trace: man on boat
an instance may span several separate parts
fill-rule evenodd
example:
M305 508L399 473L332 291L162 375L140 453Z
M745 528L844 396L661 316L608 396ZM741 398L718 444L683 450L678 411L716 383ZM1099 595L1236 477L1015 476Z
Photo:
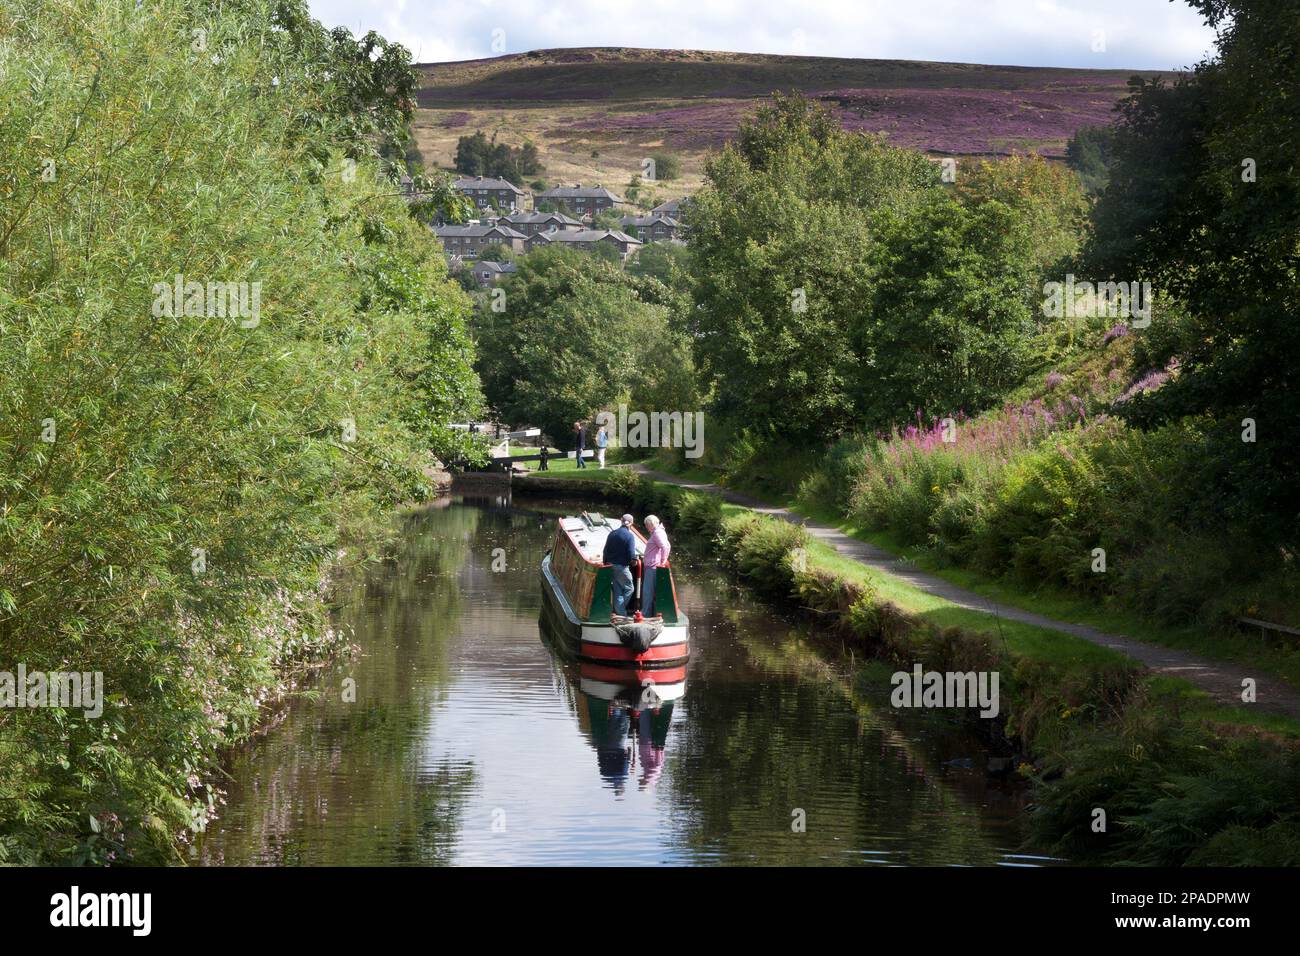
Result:
M616 616L626 616L628 599L634 594L634 587L631 567L637 556L636 550L637 540L631 529L635 521L631 514L623 514L621 526L607 536L603 552L603 562L611 566L611 575L613 594L613 611Z
M656 569L667 565L671 548L665 529L657 516L649 515L645 519L645 526L648 536L643 560L642 585L642 614L646 617L650 617L654 598L654 590Z

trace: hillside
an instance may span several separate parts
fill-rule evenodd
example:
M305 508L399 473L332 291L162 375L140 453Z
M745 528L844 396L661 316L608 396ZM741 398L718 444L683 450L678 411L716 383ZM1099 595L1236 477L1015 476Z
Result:
M458 137L479 128L513 145L530 138L541 150L548 182L600 182L613 188L626 185L649 150L662 149L682 158L683 177L659 189L664 199L698 187L705 155L734 134L740 118L773 90L796 90L826 101L847 128L884 133L892 142L944 156L1002 155L1029 151L1060 158L1070 135L1079 127L1107 123L1133 72L666 50L590 48L536 51L473 61L422 64L416 126L418 143L428 163L450 168Z

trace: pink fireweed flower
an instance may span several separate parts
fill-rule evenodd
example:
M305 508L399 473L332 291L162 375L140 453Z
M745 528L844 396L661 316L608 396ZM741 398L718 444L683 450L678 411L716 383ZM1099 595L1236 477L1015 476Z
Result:
M1103 345L1107 345L1113 340L1124 337L1130 334L1130 329L1125 323L1118 323L1106 332L1103 337Z

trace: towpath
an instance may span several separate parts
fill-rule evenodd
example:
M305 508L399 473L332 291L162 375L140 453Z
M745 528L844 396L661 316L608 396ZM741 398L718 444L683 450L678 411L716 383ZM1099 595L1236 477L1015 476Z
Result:
M1280 678L1236 663L1216 660L1110 633L1084 624L1061 621L984 597L918 568L890 552L847 535L836 528L716 484L693 481L636 465L632 469L661 482L722 496L724 500L776 518L803 525L813 537L835 549L838 553L882 574L894 576L923 591L961 607L1071 635L1118 652L1144 664L1154 672L1182 678L1208 693L1215 702L1244 707L1255 707L1300 719L1300 693ZM1241 699L1243 679L1255 680L1256 703L1244 704Z

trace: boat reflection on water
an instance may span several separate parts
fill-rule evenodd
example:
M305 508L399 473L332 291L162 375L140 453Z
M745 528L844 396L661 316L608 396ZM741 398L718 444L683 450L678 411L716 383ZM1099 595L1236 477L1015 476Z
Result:
M617 793L622 793L634 775L641 791L653 787L661 774L674 705L685 693L685 667L649 670L630 670L583 662L579 666L579 692L577 696L580 722L584 715L592 744L596 751L600 777Z
M578 720L596 754L599 775L605 786L621 796L632 782L641 791L653 789L662 772L675 703L684 696L686 685L686 665L652 668L633 668L577 660L544 616L539 623L543 641L550 648L572 689Z

